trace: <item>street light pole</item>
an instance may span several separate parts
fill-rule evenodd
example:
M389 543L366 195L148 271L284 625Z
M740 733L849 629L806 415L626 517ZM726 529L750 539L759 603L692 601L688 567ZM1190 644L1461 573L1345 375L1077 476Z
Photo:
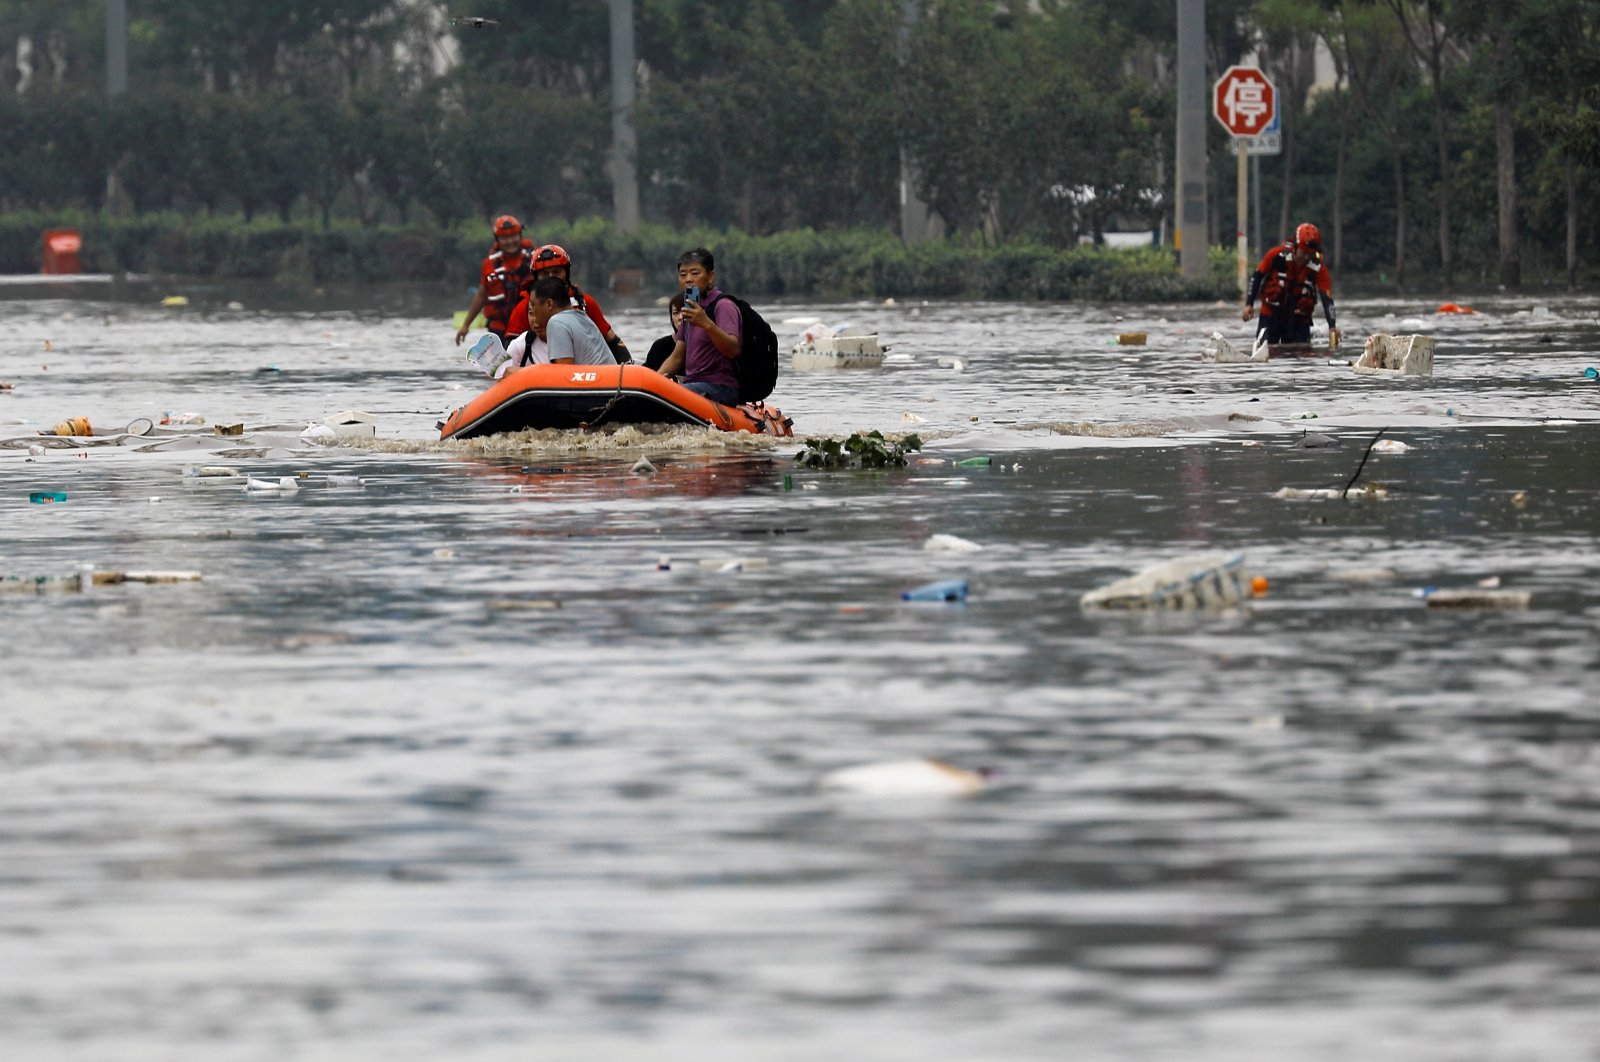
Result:
M1177 186L1175 226L1182 276L1189 280L1201 280L1207 275L1206 155L1207 87L1205 72L1205 0L1176 0L1178 31L1177 60Z
M900 177L899 181L900 223L902 240L908 244L924 243L943 235L942 222L917 191L918 173L906 150L903 146L900 151ZM911 32L920 17L919 0L902 0L897 47L901 63L905 61L908 53Z
M106 54L106 80L108 96L114 97L125 92L127 88L127 21L126 0L105 0Z
M108 98L116 98L127 91L127 17L126 0L105 0L106 64L106 86ZM106 177L105 210L111 215L123 213L123 195L116 171L116 160L112 159Z
M634 120L636 97L636 68L633 0L610 0L610 18L613 144L611 162L615 224L622 233L637 233L641 221L640 194L636 168L637 136Z

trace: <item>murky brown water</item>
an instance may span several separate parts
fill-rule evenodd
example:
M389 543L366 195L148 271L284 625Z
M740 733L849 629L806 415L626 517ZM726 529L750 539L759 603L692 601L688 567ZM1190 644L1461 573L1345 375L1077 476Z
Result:
M1342 308L1347 336L1382 329L1439 336L1435 377L1382 384L1320 359L1218 368L1196 360L1211 329L1241 330L1225 308L1001 305L787 306L771 315L871 322L908 362L873 373L785 376L775 397L805 434L917 429L938 459L991 455L991 467L921 464L886 474L799 472L786 449L692 433L438 445L431 425L477 386L439 319L223 307L0 302L0 526L1 576L42 577L99 569L195 569L201 582L0 595L0 1017L7 1059L926 1059L1590 1059L1600 1038L1600 709L1600 479L1596 301L1487 302L1477 318L1434 318L1429 306L1357 301ZM1219 614L1086 615L1080 594L1148 563L1216 548L1241 551L1272 588L1247 608ZM925 755L999 770L990 789L966 799L835 797L816 783L841 766ZM104 428L167 410L250 426L237 441L195 433L29 455L39 425L82 413ZM1490 580L1534 595L1527 611L1430 610L1413 590ZM1361 476L1388 496L1342 502L1283 501L1275 490L1345 485L1378 427L1410 450L1373 454ZM375 442L323 448L296 437L305 424L347 407L379 415ZM258 495L183 471L204 463L271 479L308 472L298 492ZM943 577L969 580L965 605L903 605L900 590ZM610 315L637 351L660 324L653 308ZM980 543L979 553L927 552L936 532ZM1151 334L1145 349L1108 342L1133 329ZM29 504L35 490L63 490L65 503ZM1339 445L1303 448L1307 427ZM658 474L628 473L642 450Z

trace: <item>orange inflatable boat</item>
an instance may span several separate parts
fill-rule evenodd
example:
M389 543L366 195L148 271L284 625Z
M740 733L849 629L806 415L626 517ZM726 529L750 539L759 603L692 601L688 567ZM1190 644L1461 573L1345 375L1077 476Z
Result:
M792 422L776 408L759 403L731 407L718 404L640 365L602 366L544 363L513 370L461 408L452 412L441 427L441 439L460 439L534 429L588 429L617 424L660 423L694 424L732 432L740 431L792 438Z

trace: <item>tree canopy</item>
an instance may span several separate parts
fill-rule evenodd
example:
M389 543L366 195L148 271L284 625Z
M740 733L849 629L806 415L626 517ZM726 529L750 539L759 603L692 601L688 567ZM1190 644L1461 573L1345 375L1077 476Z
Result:
M103 0L0 0L0 133L11 148L0 161L0 209L99 208L112 170L130 209L191 211L454 224L510 211L538 219L609 213L611 126L608 4L603 0L475 0L467 22L455 6L427 0L285 0L257 6L218 0L141 0L129 4L129 92L106 98ZM1175 8L1162 0L636 0L638 169L646 218L677 226L737 227L750 232L898 226L903 171L955 236L990 243L1071 243L1113 229L1169 228L1173 163ZM1328 231L1341 268L1403 279L1408 269L1515 281L1524 263L1545 275L1575 266L1600 243L1600 218L1580 215L1600 164L1600 9L1588 0L1208 0L1209 74L1251 56L1278 81L1286 150L1263 161L1266 244L1309 217ZM1231 161L1222 129L1209 128L1213 237L1232 230Z

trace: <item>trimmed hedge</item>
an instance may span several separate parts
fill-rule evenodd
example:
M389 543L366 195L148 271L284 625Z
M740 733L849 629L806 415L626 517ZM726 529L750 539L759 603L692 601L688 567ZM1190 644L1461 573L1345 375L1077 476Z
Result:
M1181 279L1172 250L1161 248L1118 249L1015 244L992 248L953 240L907 246L891 233L870 230L816 231L802 229L759 238L738 232L686 231L648 225L627 235L597 217L541 227L529 237L562 245L574 257L576 279L598 290L614 270L643 269L648 289L671 287L677 255L689 247L706 246L716 254L719 274L743 295L836 298L925 297L1037 300L1159 301L1228 299L1234 296L1234 259L1226 249L1211 249L1208 278L1195 284ZM487 228L444 230L335 223L329 228L271 220L150 214L128 217L69 213L0 215L0 273L39 272L43 229L76 227L84 237L84 270L317 284L347 281L434 281L471 286L492 240Z

